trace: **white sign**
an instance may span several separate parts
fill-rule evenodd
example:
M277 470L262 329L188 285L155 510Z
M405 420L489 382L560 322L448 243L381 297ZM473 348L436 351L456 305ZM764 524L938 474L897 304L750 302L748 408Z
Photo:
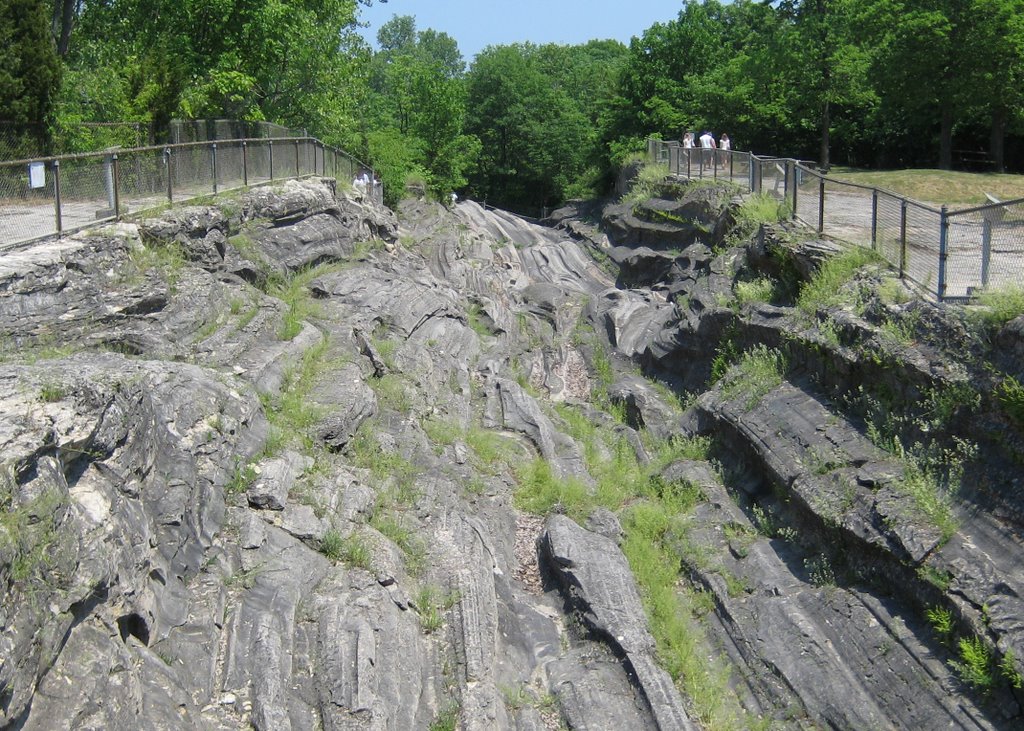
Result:
M29 174L29 187L33 189L45 188L45 165L41 162L33 162L28 164Z

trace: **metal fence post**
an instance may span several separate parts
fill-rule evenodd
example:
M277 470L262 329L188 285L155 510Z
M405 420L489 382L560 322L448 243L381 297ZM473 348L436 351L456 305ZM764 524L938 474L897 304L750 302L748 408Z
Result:
M730 182L733 178L733 153L731 150L728 152L729 170L729 176Z
M793 163L793 178L792 203L791 220L796 220L797 216L798 196L798 190L802 174L795 160Z
M212 178L212 189L214 194L216 195L218 191L218 183L217 179L218 175L217 164L217 143L213 142L211 145Z
M948 255L948 228L949 224L948 213L948 206L942 205L940 215L939 265L938 278L937 297L940 302L944 300L947 282L946 281L946 267Z
M113 206L115 219L120 220L120 197L119 193L120 181L120 170L119 161L117 153L113 153L111 158L113 177Z
M878 189L872 189L872 207L871 230L871 245L873 250L877 251L879 247L877 239L878 200Z
M823 232L824 218L825 188L825 179L822 175L819 179L819 189L818 212L818 224L817 231L819 235Z
M983 222L982 245L981 284L983 288L988 286L990 273L991 246L992 230L992 221L987 215L983 214L984 218Z
M295 155L296 163L295 167L296 177L301 177L300 168L300 144L298 138L295 141Z
M907 203L906 199L901 199L900 243L900 255L899 272L901 280L904 277L906 268L906 260L907 250L906 239L907 217Z
M247 142L243 141L241 144L242 160L243 186L248 186L247 163Z
M167 173L167 198L169 204L173 204L173 193L172 170L172 155L170 147L164 149L164 160Z
M784 178L783 183L783 201L785 201L791 184L792 178L791 171L792 161L788 160L784 164L783 174Z
M53 165L55 200L55 215L56 231L58 236L62 235L62 213L61 196L60 173L60 160L54 160Z
M272 140L268 141L269 157L269 179L272 180L274 179L274 165L273 144Z

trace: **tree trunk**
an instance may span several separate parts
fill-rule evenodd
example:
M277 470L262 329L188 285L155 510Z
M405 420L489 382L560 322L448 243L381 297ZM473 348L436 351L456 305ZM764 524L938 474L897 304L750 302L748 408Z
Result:
M941 115L940 140L940 149L939 168L945 170L950 170L952 167L952 138L953 114L951 106L948 101L943 104Z
M990 140L989 151L990 156L994 162L994 171L998 173L1005 173L1004 147L1004 143L1007 120L1007 111L1005 107L1001 105L996 105L992 111Z
M57 54L61 58L65 58L69 50L71 33L81 0L54 0L52 17L51 30Z

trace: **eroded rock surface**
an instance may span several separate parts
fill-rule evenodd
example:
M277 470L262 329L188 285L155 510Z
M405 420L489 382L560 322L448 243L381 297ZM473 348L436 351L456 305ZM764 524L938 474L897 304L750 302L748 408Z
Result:
M798 312L785 292L770 303L739 301L735 292L759 276L785 277L769 236L726 250L732 192L707 188L624 208L584 206L559 211L548 229L467 201L450 210L423 200L405 201L397 214L338 192L330 179L256 188L217 206L191 207L38 245L0 258L0 587L0 725L13 728L402 729L696 729L715 723L783 728L1015 728L1023 718L1012 672L1024 658L1019 485L1011 475L1017 432L982 393L976 407L951 407L941 424L930 415L938 389L970 381L954 350L920 342L894 347L884 323L909 313L921 332L968 332L926 303ZM950 529L930 519L906 489L908 464L869 439L869 406L884 391L911 439L982 435L996 422L1006 439L980 440ZM714 710L681 668L663 611L632 572L637 506L687 495L694 504L666 520L656 537L680 598L667 614L694 631L691 653L715 660L703 670L728 701ZM752 391L736 361L755 345L786 349L791 367L777 383ZM956 640L974 636L989 653L995 679L982 691L963 681ZM659 447L674 441L710 445L717 464L679 454L659 463ZM793 272L805 277L833 246L811 242L793 255ZM1018 321L993 338L1004 371L1020 349ZM637 494L618 493L627 479L601 467L620 462L651 473ZM610 277L591 254L608 236L619 274ZM546 520L525 511L548 489L562 491L545 505ZM948 635L939 637L927 611L948 611ZM682 410L673 392L695 391Z

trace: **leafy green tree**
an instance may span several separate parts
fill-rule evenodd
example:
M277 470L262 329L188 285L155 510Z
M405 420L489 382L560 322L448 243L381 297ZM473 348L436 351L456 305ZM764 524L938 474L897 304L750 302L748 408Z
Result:
M544 72L538 47L531 44L489 47L476 57L468 76L467 131L480 139L482 146L478 171L471 179L472 189L477 196L514 209L531 211L561 202L566 192L587 170L587 155L597 136L582 111L565 90Z
M60 70L50 33L50 4L39 0L0 0L0 111L0 121L15 123L14 135L20 139L10 152L14 154L34 155L45 150L49 143L47 131L52 115L54 98L58 87Z
M382 49L371 60L370 90L366 100L368 135L368 153L376 165L386 167L383 180L390 196L404 188L403 164L407 174L421 181L440 198L467 185L466 175L475 164L479 141L464 133L465 101L464 63L455 41L449 35L431 30L417 32L414 19L409 16L395 16L381 27L377 38ZM399 154L398 146L404 146L405 152Z

